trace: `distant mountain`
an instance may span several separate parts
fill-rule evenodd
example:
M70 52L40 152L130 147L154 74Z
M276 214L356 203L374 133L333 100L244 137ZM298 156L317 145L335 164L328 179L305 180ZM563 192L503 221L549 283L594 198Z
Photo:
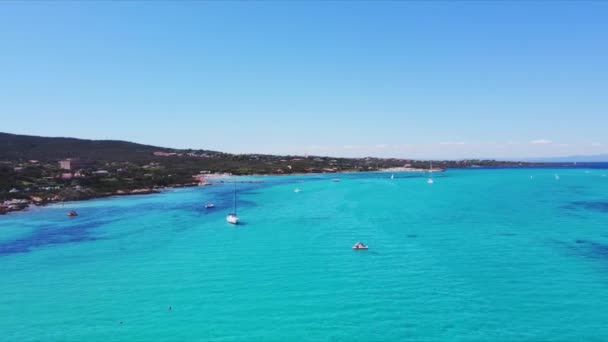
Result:
M125 141L107 140L89 140L72 138L56 137L47 137L20 135L5 133L0 133L0 160L29 160L33 159L42 161L49 160L57 160L67 158L79 158L93 160L131 161L148 160L154 151L172 152L172 149L134 143Z
M608 154L598 154L596 155L584 155L568 156L562 157L540 158L532 159L529 161L549 163L556 162L575 162L579 163L590 162L608 162Z

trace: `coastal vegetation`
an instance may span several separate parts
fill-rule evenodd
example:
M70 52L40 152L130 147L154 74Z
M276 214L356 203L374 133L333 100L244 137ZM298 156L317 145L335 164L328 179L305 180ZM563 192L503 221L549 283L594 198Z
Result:
M428 169L430 161L392 158L339 158L324 156L282 156L258 154L232 154L208 150L174 149L145 145L123 141L41 137L0 133L0 213L22 209L31 204L41 204L60 201L79 200L105 196L155 192L164 187L193 186L201 184L208 175L220 173L237 175L270 174L283 175L287 174L377 171L390 168L405 167L412 169ZM451 161L433 161L434 168L444 168L529 166L533 164L488 160L473 160Z

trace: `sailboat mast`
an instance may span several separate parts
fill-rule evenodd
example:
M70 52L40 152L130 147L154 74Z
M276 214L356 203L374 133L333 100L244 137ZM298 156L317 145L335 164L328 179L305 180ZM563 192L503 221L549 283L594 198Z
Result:
M236 199L236 181L234 181L234 185L233 202L233 206L234 210L233 210L235 215L237 214Z

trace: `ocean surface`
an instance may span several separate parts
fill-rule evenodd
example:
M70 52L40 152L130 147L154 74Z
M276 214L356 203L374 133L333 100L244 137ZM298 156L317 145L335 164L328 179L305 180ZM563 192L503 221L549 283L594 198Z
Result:
M238 183L239 226L231 226L224 220L232 205L232 184L171 190L160 194L109 198L44 207L0 217L0 341L451 341L608 341L608 169L598 167L561 169L485 169L451 170L435 175L435 184L428 184L422 173L396 173L394 181L385 173L238 178L239 181L257 179L264 183ZM370 246L368 251L352 251L351 246L359 240ZM80 217L66 217L67 210L77 210ZM214 202L216 209L204 209L205 202Z

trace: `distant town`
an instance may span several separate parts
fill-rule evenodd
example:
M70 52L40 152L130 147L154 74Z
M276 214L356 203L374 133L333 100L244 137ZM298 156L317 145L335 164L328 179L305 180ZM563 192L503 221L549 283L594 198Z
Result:
M206 186L221 181L221 177L233 175L283 175L313 173L359 172L390 171L394 172L405 171L419 172L430 169L429 161L388 158L338 158L323 156L280 156L256 154L232 154L203 150L175 150L120 141L98 141L67 138L46 138L0 133L0 214L24 209L32 205L43 205L48 203L88 199L108 196L155 193L169 187ZM492 167L513 167L534 165L527 163L486 160L464 160L460 161L433 161L434 171L441 171L446 168Z

